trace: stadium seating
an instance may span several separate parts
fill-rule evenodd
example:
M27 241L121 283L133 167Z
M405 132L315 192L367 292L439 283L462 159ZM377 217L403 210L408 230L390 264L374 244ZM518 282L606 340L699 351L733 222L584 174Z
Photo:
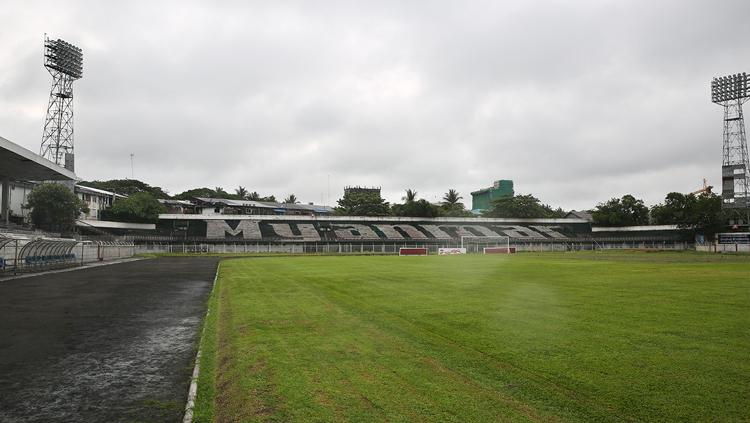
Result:
M350 241L371 240L380 240L381 238L376 234L374 230L367 225L361 224L352 224L350 225L332 225L337 239Z
M399 230L407 235L409 239L416 240L422 240L427 239L427 236L411 225L402 224L398 225L386 224L375 224L373 226L383 233L388 240L401 240L406 239L399 231Z
M537 219L530 223L508 219L483 219L459 218L454 220L444 219L419 219L376 217L370 218L354 217L349 220L345 218L328 219L320 217L284 219L275 216L267 218L258 216L251 218L209 218L199 222L205 225L205 235L201 232L194 232L193 236L213 240L259 241L278 242L288 241L311 242L391 241L396 242L421 241L437 242L459 240L464 237L490 237L495 238L505 236L518 240L566 240L592 236L590 223L580 221L566 222L562 219L546 221ZM186 227L180 222L168 222L162 235L169 235L174 227Z

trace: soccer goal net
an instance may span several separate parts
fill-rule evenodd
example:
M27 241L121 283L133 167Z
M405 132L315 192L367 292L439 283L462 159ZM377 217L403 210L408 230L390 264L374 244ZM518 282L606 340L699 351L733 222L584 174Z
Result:
M509 254L515 252L515 248L510 247L510 238L507 236L463 236L461 239L461 248L466 248L467 253L498 254Z

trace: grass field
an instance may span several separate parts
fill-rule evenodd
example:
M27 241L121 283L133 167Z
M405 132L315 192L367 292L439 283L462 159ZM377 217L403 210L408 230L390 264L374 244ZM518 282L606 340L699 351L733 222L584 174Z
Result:
M584 421L741 421L750 419L750 257L681 253L619 253L520 254L511 256L347 257L269 257L223 260L203 338L196 421L378 421L401 422Z

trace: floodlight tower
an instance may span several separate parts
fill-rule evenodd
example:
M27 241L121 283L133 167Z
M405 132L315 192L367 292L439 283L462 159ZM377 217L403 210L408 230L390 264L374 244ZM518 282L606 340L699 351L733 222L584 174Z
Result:
M51 40L45 35L44 65L53 78L42 139L40 154L51 161L74 172L73 104L73 92L72 85L74 80L82 78L83 62L81 49L60 39Z
M711 87L712 102L724 107L723 151L722 172L722 208L731 209L745 209L750 207L750 168L743 112L743 105L750 97L748 89L748 74L744 72L712 79Z

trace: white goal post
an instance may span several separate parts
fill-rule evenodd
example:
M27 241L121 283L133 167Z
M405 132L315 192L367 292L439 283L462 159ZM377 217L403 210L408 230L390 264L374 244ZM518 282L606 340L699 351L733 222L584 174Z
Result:
M498 253L501 248L503 252L510 254L512 251L510 247L510 236L461 236L461 248L466 248L467 252L471 252L471 246L476 246L476 252L480 252L480 247L482 248L481 252L485 254L489 253Z

